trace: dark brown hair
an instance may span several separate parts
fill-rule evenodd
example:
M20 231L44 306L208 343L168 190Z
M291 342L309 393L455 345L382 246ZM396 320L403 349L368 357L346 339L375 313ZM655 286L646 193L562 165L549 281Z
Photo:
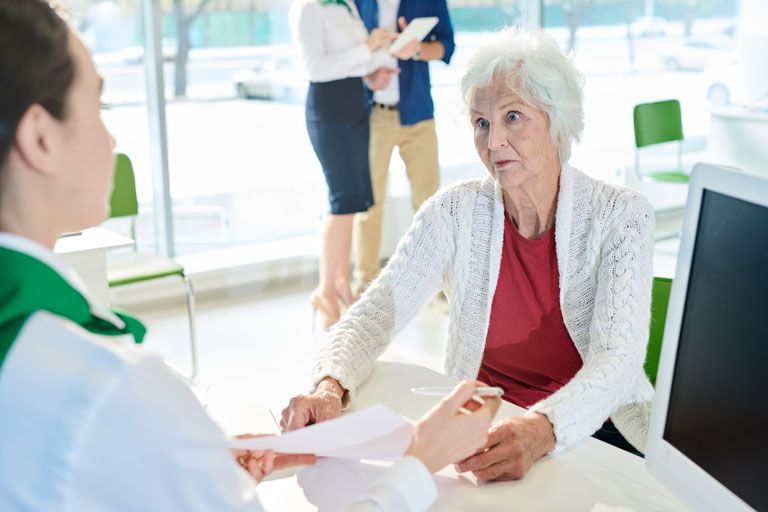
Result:
M39 104L58 120L66 117L66 97L75 76L75 66L68 47L69 26L47 3L40 0L0 0L0 170L4 166L13 143L18 125L24 113L34 104Z

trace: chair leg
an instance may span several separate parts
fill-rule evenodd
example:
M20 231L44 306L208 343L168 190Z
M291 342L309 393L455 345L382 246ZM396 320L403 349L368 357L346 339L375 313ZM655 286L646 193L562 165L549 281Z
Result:
M190 342L192 369L191 373L188 378L191 382L196 378L198 371L198 350L196 334L195 317L195 303L194 292L190 278L186 274L181 274L186 288L186 298L188 314L190 337Z

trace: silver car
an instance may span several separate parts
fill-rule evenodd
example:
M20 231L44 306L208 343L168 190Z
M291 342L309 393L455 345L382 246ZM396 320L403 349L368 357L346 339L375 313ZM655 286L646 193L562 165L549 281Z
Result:
M294 58L289 55L264 55L257 58L255 63L252 67L235 72L233 79L237 96L243 98L259 98L288 101L301 101L305 98L308 85L307 81L303 78Z

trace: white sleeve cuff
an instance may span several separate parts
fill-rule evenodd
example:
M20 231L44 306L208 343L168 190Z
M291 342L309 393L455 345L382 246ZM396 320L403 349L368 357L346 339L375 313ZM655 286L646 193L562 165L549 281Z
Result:
M430 472L418 458L410 456L404 456L399 460L370 487L364 496L364 500L376 505L378 510L387 511L421 512L426 510L433 504L437 497L437 487Z
M369 72L373 72L380 67L385 66L391 67L391 62L393 59L387 51L379 49L372 53L370 62L369 67Z

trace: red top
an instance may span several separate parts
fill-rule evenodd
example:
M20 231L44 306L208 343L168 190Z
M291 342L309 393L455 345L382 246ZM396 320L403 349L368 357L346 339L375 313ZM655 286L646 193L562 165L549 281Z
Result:
M492 306L484 354L478 379L505 390L504 399L526 408L549 396L568 382L582 366L583 362L564 324L559 303L559 275L555 247L554 226L539 240L530 240L521 235L509 216L505 215L504 240L499 275Z

